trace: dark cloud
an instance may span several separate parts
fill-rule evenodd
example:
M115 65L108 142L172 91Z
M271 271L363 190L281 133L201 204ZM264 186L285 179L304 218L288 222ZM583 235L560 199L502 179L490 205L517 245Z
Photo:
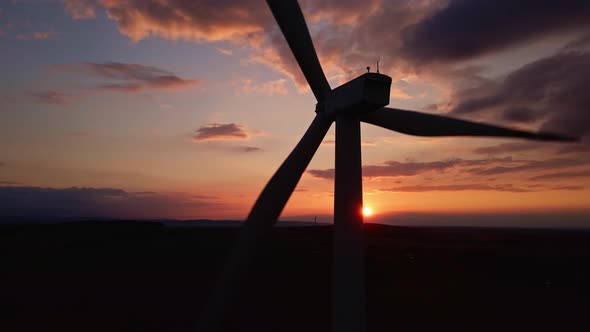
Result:
M503 143L496 145L475 148L471 151L476 154L495 155L504 154L521 153L539 151L556 154L556 155L577 154L590 152L590 148L583 144L567 144L559 143L553 144L546 142L518 142L514 143Z
M563 146L556 151L556 153L561 154L586 153L584 154L586 154L590 153L590 146L586 144L569 144L565 146Z
M545 174L529 178L531 179L529 180L561 180L566 179L568 180L573 178L582 177L590 177L590 170L585 170L583 171L575 171L565 172L553 173Z
M57 105L62 106L66 106L70 104L71 95L51 90L42 91L30 93L36 103L47 104Z
M503 49L525 41L545 37L554 33L590 27L590 3L586 0L567 0L557 1L521 0L517 1L509 0L480 1L466 0L451 0L446 7L433 13L428 17L403 31L403 45L401 49L404 55L416 62L447 61L463 60Z
M430 173L442 173L451 170L457 174L469 176L487 176L505 174L513 174L537 172L565 169L574 167L590 165L590 159L586 158L557 158L540 160L514 159L510 157L502 158L470 159L455 159L440 161L423 162L411 161L404 162L392 161L388 161L380 165L367 165L363 166L363 177L367 178L378 177L407 177L420 175L424 175ZM333 179L335 173L334 169L314 169L306 171L314 177L325 179ZM507 186L489 187L489 190L498 190L502 189L509 191ZM399 187L409 191L412 187L409 186L405 187ZM457 190L462 187L456 187ZM486 188L481 187L483 191ZM513 188L512 191L517 190Z
M563 186L545 187L541 185L526 186L526 188L515 186L511 184L507 184L491 185L475 183L476 184L464 184L432 185L412 185L395 187L380 189L380 191L401 192L420 192L443 191L494 191L505 192L522 193L553 190L569 190L573 191L578 190L582 190L586 187L580 186Z
M332 169L322 169L324 170L317 169L313 170L308 170L307 173L308 173L315 177L319 178L328 179L333 179L334 177L335 171L332 167Z
M382 191L401 192L418 192L441 191L491 191L514 192L529 192L534 191L529 189L516 187L512 185L494 185L494 186L483 184L459 184L457 185L419 185L403 186L383 189L379 189Z
M235 150L242 152L246 152L246 153L262 151L262 149L258 147L252 146L239 146L234 148L236 149Z
M68 217L102 217L125 218L155 218L173 215L191 214L195 215L200 208L209 208L220 205L215 201L215 197L205 196L197 196L174 193L169 194L157 193L135 193L113 188L65 188L61 189L33 187L0 187L0 216L7 217L51 218Z
M161 76L142 83L119 83L105 84L100 86L99 88L108 91L131 92L139 92L146 89L163 90L180 90L188 88L195 85L197 83L194 81L187 81L175 76Z
M504 143L497 145L484 147L480 147L473 150L474 153L479 154L483 154L494 155L498 154L518 152L522 152L547 148L547 143L525 142L519 142L517 143Z
M256 134L260 132L247 130L245 126L239 124L233 123L227 124L211 124L203 126L196 130L192 137L194 141L199 142L203 141L220 140L247 140L251 135Z
M590 45L590 33L587 34L582 36L576 39L564 46L563 50L567 51L571 51L576 50L578 51L587 49Z
M584 165L588 165L590 161L585 159L581 159L553 158L555 159L537 160L523 160L520 165L512 166L502 166L470 168L467 172L476 175L486 175L484 176L511 173L538 171L550 170L555 169L572 167Z
M62 65L57 65L50 67L56 71L66 72L108 80L99 84L93 89L109 91L128 92L132 93L147 90L159 90L174 91L186 89L197 86L202 83L196 80L184 79L164 70L154 67L137 64L121 63L114 62L106 63L85 63Z
M590 94L588 94L588 77L590 77L590 53L566 52L541 59L520 68L510 74L501 82L497 84L489 84L458 92L455 97L457 106L453 110L453 114L487 113L507 121L518 122L527 122L542 121L542 129L572 135L582 135L590 133Z
M461 166L468 167L479 166L501 162L510 164L519 162L509 157L505 158L496 158L469 160L459 159L455 159L443 161L421 162L407 161L409 162L387 161L382 165L367 165L363 166L363 177L389 177L412 176L429 172L440 172ZM334 169L325 169L323 170L309 170L308 173L315 177L329 179L334 178Z
M583 186L557 186L550 189L555 190L571 190L573 191L578 190L582 190L586 188Z
M369 165L363 167L363 176L368 177L395 176L411 176L431 171L443 171L454 167L464 162L463 160L457 159L456 160L425 162L405 162L389 161L385 162L385 165Z

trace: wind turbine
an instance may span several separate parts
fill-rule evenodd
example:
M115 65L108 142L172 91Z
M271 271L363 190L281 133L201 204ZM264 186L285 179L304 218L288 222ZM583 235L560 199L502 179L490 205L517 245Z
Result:
M384 107L389 104L391 77L378 73L366 73L334 89L330 87L318 59L304 18L297 0L266 0L317 101L315 118L301 139L267 184L258 198L246 220L237 244L221 278L217 296L210 310L217 311L225 305L232 287L244 272L257 244L276 222L305 170L333 122L336 123L334 218L333 330L337 332L351 331L365 331L365 303L363 245L362 183L360 121L409 135L424 136L464 136L509 137L535 140L572 142L577 139L548 133L523 131L456 119L448 117Z

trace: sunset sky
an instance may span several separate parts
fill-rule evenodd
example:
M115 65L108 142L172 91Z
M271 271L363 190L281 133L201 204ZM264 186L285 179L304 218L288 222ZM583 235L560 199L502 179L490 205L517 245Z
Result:
M121 218L243 219L267 181L299 140L314 116L315 101L264 0L2 0L0 8L0 216L112 217ZM470 138L422 138L402 135L369 125L362 124L364 202L374 211L369 220L395 223L396 216L409 214L513 216L551 214L557 223L567 221L565 216L590 216L590 4L585 0L539 1L309 0L300 1L321 63L333 89L381 62L381 72L393 77L390 106L527 129L548 131L582 137L582 144L539 143L517 140ZM333 126L282 214L286 219L331 221L333 200L334 132Z

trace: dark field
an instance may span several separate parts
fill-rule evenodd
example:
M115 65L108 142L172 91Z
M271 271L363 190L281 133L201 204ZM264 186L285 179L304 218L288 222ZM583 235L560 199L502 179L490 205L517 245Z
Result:
M590 331L590 233L570 231L460 228L406 228L367 224L366 231L368 331ZM25 226L8 226L0 228L0 331L192 331L227 253L238 230L203 228L170 229L147 223L102 223ZM331 331L331 227L275 228L264 253L259 256L253 267L245 290L225 323L228 331Z

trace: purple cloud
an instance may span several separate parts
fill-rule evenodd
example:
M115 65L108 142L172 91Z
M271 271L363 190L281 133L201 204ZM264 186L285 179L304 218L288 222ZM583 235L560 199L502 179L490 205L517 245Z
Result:
M239 146L235 147L235 150L242 152L246 152L246 153L262 151L262 149L258 147L252 146Z
M530 192L534 190L516 187L512 185L494 185L494 186L483 184L459 184L457 185L420 185L402 186L383 189L379 189L382 191L401 192L418 192L441 191L491 191L514 192Z
M367 165L363 166L363 177L388 177L413 176L430 172L440 172L457 167L479 166L501 162L511 164L520 162L508 157L506 158L496 158L468 160L462 159L454 159L442 161L424 162L415 162L411 161L407 162L387 161L380 165ZM334 178L334 169L325 169L323 170L309 170L308 173L315 177L329 179Z
M452 61L463 60L498 51L528 40L540 39L548 36L566 31L574 31L590 27L590 3L584 0L543 1L533 0L521 0L517 1L507 0L483 1L461 0L452 0L443 8L434 12L426 18L404 30L402 52L406 58L419 63L435 61Z
M567 159L553 158L555 159L539 160L530 160L522 161L521 165L511 166L504 166L484 167L472 168L466 171L471 174L487 176L501 174L548 170L586 165L590 164L590 161L585 159Z
M18 187L13 186L9 187L0 187L0 217L6 217L53 218L64 217L103 217L126 218L149 218L168 217L172 214L194 214L198 209L221 206L216 197L175 193L129 192L115 188L60 188Z
M198 129L197 129L192 137L195 142L209 141L216 140L245 140L249 139L251 135L261 134L259 133L261 132L248 130L244 125L233 123L227 124L211 124L202 126Z
M175 91L187 89L200 85L202 81L181 78L167 71L154 67L137 64L111 62L107 63L95 63L87 62L87 63L55 65L50 68L59 72L72 73L85 76L101 78L108 81L98 85L93 89L100 90L122 92L134 93L146 90Z
M572 171L568 172L550 173L537 176L531 177L530 180L554 180L569 179L581 177L590 177L590 170L586 170L582 171Z
M590 96L587 92L588 80L590 76L590 53L576 52L568 52L554 55L535 61L516 70L510 74L502 81L495 84L483 84L477 87L457 92L455 96L456 106L451 112L455 114L468 114L486 112L506 121L517 122L527 122L542 121L542 130L560 132L570 135L584 135L590 133Z
M31 95L36 103L45 104L57 105L62 106L66 106L70 104L71 95L64 93L59 92L50 90L34 92Z

